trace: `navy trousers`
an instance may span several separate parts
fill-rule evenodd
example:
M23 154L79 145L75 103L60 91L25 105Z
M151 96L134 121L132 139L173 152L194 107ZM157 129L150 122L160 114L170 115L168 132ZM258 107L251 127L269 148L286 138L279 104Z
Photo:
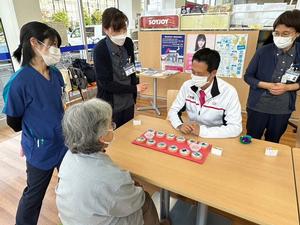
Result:
M126 109L119 112L113 113L113 122L115 122L117 128L121 126L129 121L134 118L134 112L135 106L133 105L130 107L129 107Z
M258 112L250 109L247 109L247 116L248 116L246 128L247 130L247 134L250 135L254 138L261 139L264 134L264 137L267 142L268 141L272 142L279 143L281 137L284 133L286 130L288 125L288 121L291 115L292 114L279 114L281 115L274 114L270 114Z
M54 168L50 170L42 170L32 166L27 161L26 165L27 167L26 173L27 171L27 186L24 190L18 206L16 217L16 225L35 225L37 224L43 200L54 170Z

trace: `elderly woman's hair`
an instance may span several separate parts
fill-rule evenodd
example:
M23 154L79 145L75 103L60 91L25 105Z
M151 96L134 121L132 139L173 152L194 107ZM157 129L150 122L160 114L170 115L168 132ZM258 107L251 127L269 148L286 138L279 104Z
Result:
M77 104L70 107L65 113L62 123L63 131L65 139L65 143L69 148L72 153L78 153L89 154L97 152L102 151L104 147L104 144L99 142L99 137L105 135L110 127L110 124L112 116L112 109L110 105L106 102L102 100L98 99L92 99L81 103Z

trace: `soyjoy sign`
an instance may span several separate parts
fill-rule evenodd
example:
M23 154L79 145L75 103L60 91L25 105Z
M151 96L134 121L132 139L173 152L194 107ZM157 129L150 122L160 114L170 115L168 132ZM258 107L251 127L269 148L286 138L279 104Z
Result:
M177 29L179 25L179 20L177 15L173 15L175 16L153 16L141 17L140 22L140 28L143 29Z

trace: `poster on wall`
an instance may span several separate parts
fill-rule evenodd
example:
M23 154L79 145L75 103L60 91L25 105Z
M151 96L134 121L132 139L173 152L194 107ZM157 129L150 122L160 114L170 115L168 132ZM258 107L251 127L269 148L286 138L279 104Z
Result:
M243 69L245 58L246 48L247 44L248 34L238 34L234 35L230 34L222 34L220 35L216 35L216 39L215 48L220 54L221 58L221 62L218 71L217 75L221 77L236 78L242 78L243 73Z
M214 49L215 45L215 35L213 34L208 34L201 33L197 34L188 34L187 37L187 44L185 60L185 72L190 73L192 68L192 58L195 52L200 49L207 47L208 48Z
M183 72L184 64L184 53L185 35L175 35L169 34L171 35L162 34L161 39L161 69L164 70L171 70Z

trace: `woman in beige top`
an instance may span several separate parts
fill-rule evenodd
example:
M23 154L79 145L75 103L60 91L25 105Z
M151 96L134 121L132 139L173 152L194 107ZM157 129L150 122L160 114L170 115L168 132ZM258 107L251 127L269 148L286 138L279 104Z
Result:
M153 225L159 225L158 216L154 205L148 193L144 192L143 188L136 185L129 172L122 170L116 165L105 152L105 148L113 139L113 131L115 126L111 123L112 113L111 105L99 99L93 99L70 107L66 112L63 119L63 130L65 138L65 142L69 149L64 158L60 168L59 175L60 180L56 190L56 201L61 221L64 225ZM166 220L162 224L169 224Z

